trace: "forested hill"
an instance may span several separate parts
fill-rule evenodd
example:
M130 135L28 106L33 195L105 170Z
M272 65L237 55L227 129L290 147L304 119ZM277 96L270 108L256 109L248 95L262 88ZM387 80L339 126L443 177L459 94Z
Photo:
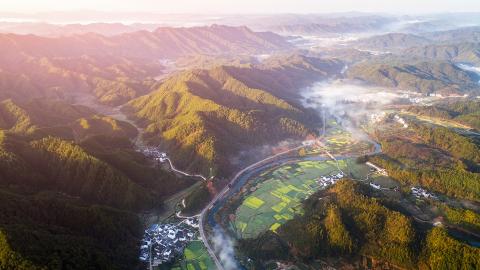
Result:
M96 114L94 111L87 107L78 105L72 105L62 101L54 101L43 99L36 99L26 102L19 102L8 99L0 102L0 129L7 130L13 133L27 136L31 138L39 138L47 136L54 136L68 140L81 141L91 136L100 135L105 135L115 137L125 137L132 138L137 135L137 130L131 124L124 122L105 116Z
M139 240L142 234L142 225L137 213L161 209L164 198L192 184L192 180L178 177L157 167L142 154L136 151L128 137L137 133L130 124L96 114L88 108L58 101L34 100L25 103L6 100L0 102L0 269L134 269L138 262Z
M79 35L51 38L28 35L0 34L0 100L9 98L23 101L33 98L46 98L67 99L73 95L88 94L97 97L99 102L110 105L119 105L149 92L154 82L154 78L163 73L164 67L160 60L200 54L239 54L254 55L290 49L291 45L281 37L275 34L254 32L245 27L232 27L215 25L208 27L178 28L160 28L152 32L142 31L107 37L92 33Z
M390 57L386 57L382 59L375 59L358 63L352 66L347 72L347 78L360 80L372 85L384 87L395 88L402 90L414 91L425 94L435 93L440 94L451 94L462 95L472 93L476 93L480 92L479 77L477 74L462 69L453 63L448 61L429 61L409 58L401 59Z
M296 260L307 263L318 260L324 260L330 262L337 262L339 268L346 264L356 269L474 269L480 268L478 258L480 254L480 249L465 244L451 237L443 227L424 228L411 217L405 214L403 209L395 202L383 197L377 197L374 191L367 186L348 179L343 179L328 189L317 192L304 202L305 215L294 218L278 228L276 234L269 231L254 239L245 239L240 242L239 247L253 262L256 266L272 260ZM367 264L362 258L368 258L374 262L372 266ZM339 262L338 258L348 258Z
M480 62L480 43L466 42L461 43L447 44L432 44L425 46L413 47L406 50L402 52L406 55L418 57L422 57L427 59L446 60L450 61L459 62L479 64Z
M339 66L336 62L323 61L326 67L322 74L318 65L317 70L309 69L304 66L286 65L254 67L219 67L208 70L198 70L185 72L166 81L153 93L129 102L125 109L142 125L146 127L146 136L150 142L163 144L177 164L183 168L208 174L212 167L217 174L224 175L232 170L229 158L242 150L246 150L250 147L265 144L273 144L286 138L301 139L314 132L318 122L316 114L302 109L293 99L286 99L287 96L293 96L307 80L318 79Z
M417 35L409 33L391 33L378 35L364 38L351 42L352 45L365 49L378 50L385 50L398 52L402 49L406 49L414 47L431 46L447 46L462 43L478 43L480 40L480 27L476 26L472 27L466 27L443 31L438 31L422 33L421 35ZM456 52L450 51L454 54Z

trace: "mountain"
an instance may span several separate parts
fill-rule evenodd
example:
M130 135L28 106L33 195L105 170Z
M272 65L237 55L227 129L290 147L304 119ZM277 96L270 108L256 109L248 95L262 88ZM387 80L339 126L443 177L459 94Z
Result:
M98 115L92 110L84 106L76 105L71 105L62 101L54 101L43 99L37 99L23 103L14 101L9 99L0 102L0 129L7 130L14 133L36 138L48 136L55 136L70 140L80 141L90 136L101 135L134 138L137 134L136 128L129 124L106 116Z
M230 159L242 150L247 150L251 147L274 143L287 138L301 139L314 132L316 117L314 113L304 110L293 97L297 95L296 91L305 85L307 77L312 82L341 67L338 62L332 61L310 59L311 63L300 61L285 60L291 65L282 64L277 60L259 67L243 67L223 66L205 70L186 71L165 81L157 90L148 95L129 102L124 108L146 131L145 136L150 143L161 144L168 152L177 165L185 169L210 174L210 167L215 174L223 176L232 171Z
M156 24L136 24L110 23L69 24L55 24L40 22L0 22L0 33L8 33L24 35L30 34L34 35L50 37L55 37L66 36L90 33L94 33L106 36L110 36L143 30L153 31L160 25Z
M295 15L288 16L286 15L282 20L282 16L278 16L280 19L274 17L266 29L279 33L301 35L315 35L330 34L347 33L368 32L383 29L388 24L394 21L396 19L381 16L371 15L355 15L350 16L346 15L334 15L326 16L312 14L314 15L296 17Z
M397 33L389 33L389 34L373 36L373 37L366 38L353 42L353 45L363 48L378 49L378 50L391 49L407 48L417 46L425 45L430 43L431 41L423 37L411 34Z
M476 43L464 42L465 43L449 44L433 44L425 46L419 47L413 47L401 52L405 55L415 57L419 57L431 59L452 61L457 62L464 62L476 64L480 64L480 43Z
M480 42L480 27L464 27L450 30L429 32L419 34L403 33L391 33L364 38L350 43L351 45L363 48L375 50L390 50L407 49L412 47L437 46L445 46L462 43L476 43Z
M254 32L245 27L233 27L214 25L210 27L178 28L159 28L152 32L140 31L108 37L92 33L51 38L28 35L0 34L0 100L11 98L17 100L42 97L66 99L79 93L96 96L99 102L110 105L120 105L134 98L148 93L154 82L153 78L161 74L164 68L159 60L197 54L258 54L291 48L290 44L281 37L272 33Z
M396 60L387 57L386 59L361 62L348 69L346 76L351 79L359 80L369 84L384 87L401 89L402 90L419 92L425 94L435 93L444 94L457 94L462 95L467 93L476 92L480 90L478 74L466 71L458 67L454 63L443 61L435 61L413 60L409 61L404 59Z
M47 269L61 269L65 267L76 269L134 269L137 265L137 258L138 242L142 234L142 226L135 214L105 206L93 205L87 205L74 198L57 193L45 192L40 194L22 195L0 188L0 195L1 208L0 215L0 266L4 269L42 270Z
M472 100L473 101L462 102L444 103L440 103L430 106L412 106L406 109L415 114L427 116L436 118L452 120L468 126L476 130L480 130L480 101Z
M268 231L253 239L240 239L239 249L251 259L252 264L261 268L270 261L298 260L309 265L316 263L320 260L328 262L329 267L356 269L450 269L459 267L475 269L479 267L480 250L464 243L449 235L448 229L442 226L426 226L418 223L401 204L383 195L377 193L366 185L349 179L342 179L332 187L315 193L303 203L305 214L296 216L278 228L275 233ZM472 211L471 216L477 216ZM461 215L461 211L455 213Z
M60 269L67 266L84 269L134 269L138 264L139 240L142 235L142 225L137 213L160 210L164 198L192 184L193 180L179 177L156 166L146 157L136 150L127 136L135 136L136 130L129 124L96 114L87 107L69 104L61 101L35 100L25 103L19 103L12 100L3 100L0 104L0 269Z
M461 42L480 42L480 27L476 26L470 27L463 27L450 30L425 33L423 35L425 38L433 40L437 42L444 42L444 43L448 42L452 43L452 42L456 43Z
M159 62L135 62L122 57L108 56L92 57L88 56L72 57L36 57L28 55L19 50L11 53L0 53L0 61L3 65L0 71L0 100L12 98L11 99L25 102L33 98L70 99L74 96L91 95L96 97L99 102L111 105L120 105L133 98L147 93L154 82L152 77L161 73L163 68Z
M254 32L245 27L235 27L216 25L207 27L175 28L161 27L152 32L146 31L140 31L108 37L92 33L53 38L42 37L31 35L24 35L4 34L0 35L0 47L2 54L13 53L22 53L34 57L78 57L83 55L96 56L114 55L129 58L153 59L174 58L185 55L196 54L217 54L224 53L241 54L264 53L279 50L292 48L292 46L280 36L269 32Z

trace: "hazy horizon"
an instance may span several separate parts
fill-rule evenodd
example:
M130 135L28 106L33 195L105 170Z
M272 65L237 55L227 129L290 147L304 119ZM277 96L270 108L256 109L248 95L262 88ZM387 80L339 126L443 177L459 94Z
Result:
M414 14L464 12L480 12L480 2L472 0L449 0L441 1L431 0L417 1L413 0L397 1L366 0L362 1L350 0L339 0L334 3L322 1L302 0L293 1L289 0L278 1L272 0L255 1L251 0L237 1L208 0L200 1L189 0L169 1L162 0L158 1L151 0L125 1L103 0L95 1L91 0L70 2L57 0L36 1L26 0L3 2L0 6L0 13L26 13L30 14L46 12L97 11L119 13L139 13L143 12L169 14L267 14L292 13L301 14L324 13L362 12L371 13L389 13L403 15Z

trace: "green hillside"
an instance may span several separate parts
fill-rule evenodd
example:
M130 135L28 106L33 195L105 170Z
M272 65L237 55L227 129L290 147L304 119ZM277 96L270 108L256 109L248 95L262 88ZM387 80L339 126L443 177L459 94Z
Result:
M125 109L129 113L142 125L146 128L146 139L153 144L162 143L168 150L169 154L179 166L194 171L200 171L208 175L212 167L217 174L225 174L231 169L229 159L236 153L249 147L275 143L282 139L291 138L301 139L314 131L316 117L313 113L307 112L290 102L275 95L285 96L286 91L292 88L285 85L281 88L275 88L280 83L274 79L280 74L289 74L283 70L231 67L220 67L207 70L198 70L185 72L166 81L153 93L129 102Z
M462 95L473 91L479 92L480 88L478 84L478 75L461 69L451 62L442 61L402 60L388 58L361 62L351 67L347 72L347 77L351 79L355 79L363 81L372 85L378 86L418 92L425 94L435 93L444 94L458 94Z
M271 260L293 260L299 263L315 264L318 260L325 260L329 262L336 262L338 267L349 263L356 269L370 268L381 269L478 269L479 263L480 249L465 244L451 237L444 228L439 227L427 228L420 226L410 217L398 211L399 207L384 197L375 197L373 192L368 187L348 179L343 179L327 190L319 191L304 202L305 215L294 218L278 228L276 234L269 232L265 233L257 238L242 240L239 245L242 252L254 260L253 265L260 267ZM368 265L367 261L374 262L373 266ZM345 260L339 260L340 256Z
M1 108L0 154L0 269L61 269L65 268L82 269L134 269L138 262L139 239L142 235L142 225L137 213L161 209L164 198L192 184L193 180L180 178L157 167L142 154L136 151L131 141L121 134L113 136L110 130L118 123L95 116L90 116L91 112L88 108L61 103L38 101L20 105L8 100L1 103ZM80 144L71 141L68 136L52 137L52 130L68 130L73 137L72 123L80 123L85 120L95 132L83 138Z
M136 128L126 122L119 121L110 117L98 115L92 110L86 107L78 105L73 105L60 101L52 101L44 99L36 99L26 102L14 101L10 99L0 102L0 128L14 133L28 136L32 138L40 138L51 135L70 140L80 141L90 136L101 135L134 138L137 134Z
M447 44L431 44L427 46L410 48L402 52L406 55L433 59L440 60L445 60L459 62L464 62L478 64L480 63L480 43L475 43L463 42L465 43Z

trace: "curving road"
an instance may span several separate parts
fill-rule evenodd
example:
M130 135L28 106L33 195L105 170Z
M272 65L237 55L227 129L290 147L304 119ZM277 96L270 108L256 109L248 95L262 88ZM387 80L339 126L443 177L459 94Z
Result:
M226 198L227 194L237 181L248 172L254 170L279 157L286 154L300 149L306 145L302 145L295 147L274 155L268 157L255 163L248 166L243 169L236 174L225 188L214 197L211 201L202 211L200 215L199 229L201 238L210 255L215 262L216 266L219 270L225 270L220 260L214 250L210 244L206 235L204 225L207 214L215 205L218 202ZM321 147L330 158L337 162L337 168L341 171L338 165L337 158L328 151L320 141L321 137L314 142ZM368 139L374 146L372 153L377 153L381 152L381 146L376 142L372 140Z
M225 188L214 197L210 202L202 211L200 215L199 226L200 235L203 242L209 254L214 261L217 269L221 270L225 269L222 264L217 255L210 244L207 237L205 233L204 222L207 213L219 200L224 198L224 197L236 181L246 172L250 170L254 169L259 166L278 157L297 150L301 149L305 145L301 145L294 148L289 149L280 153L270 156L266 158L248 166L243 169L236 174Z
M170 159L171 158L166 158L167 162L168 161L172 171L176 172L185 176L194 177L200 178L205 181L208 179L202 175L198 174L190 174L186 172L176 169Z

